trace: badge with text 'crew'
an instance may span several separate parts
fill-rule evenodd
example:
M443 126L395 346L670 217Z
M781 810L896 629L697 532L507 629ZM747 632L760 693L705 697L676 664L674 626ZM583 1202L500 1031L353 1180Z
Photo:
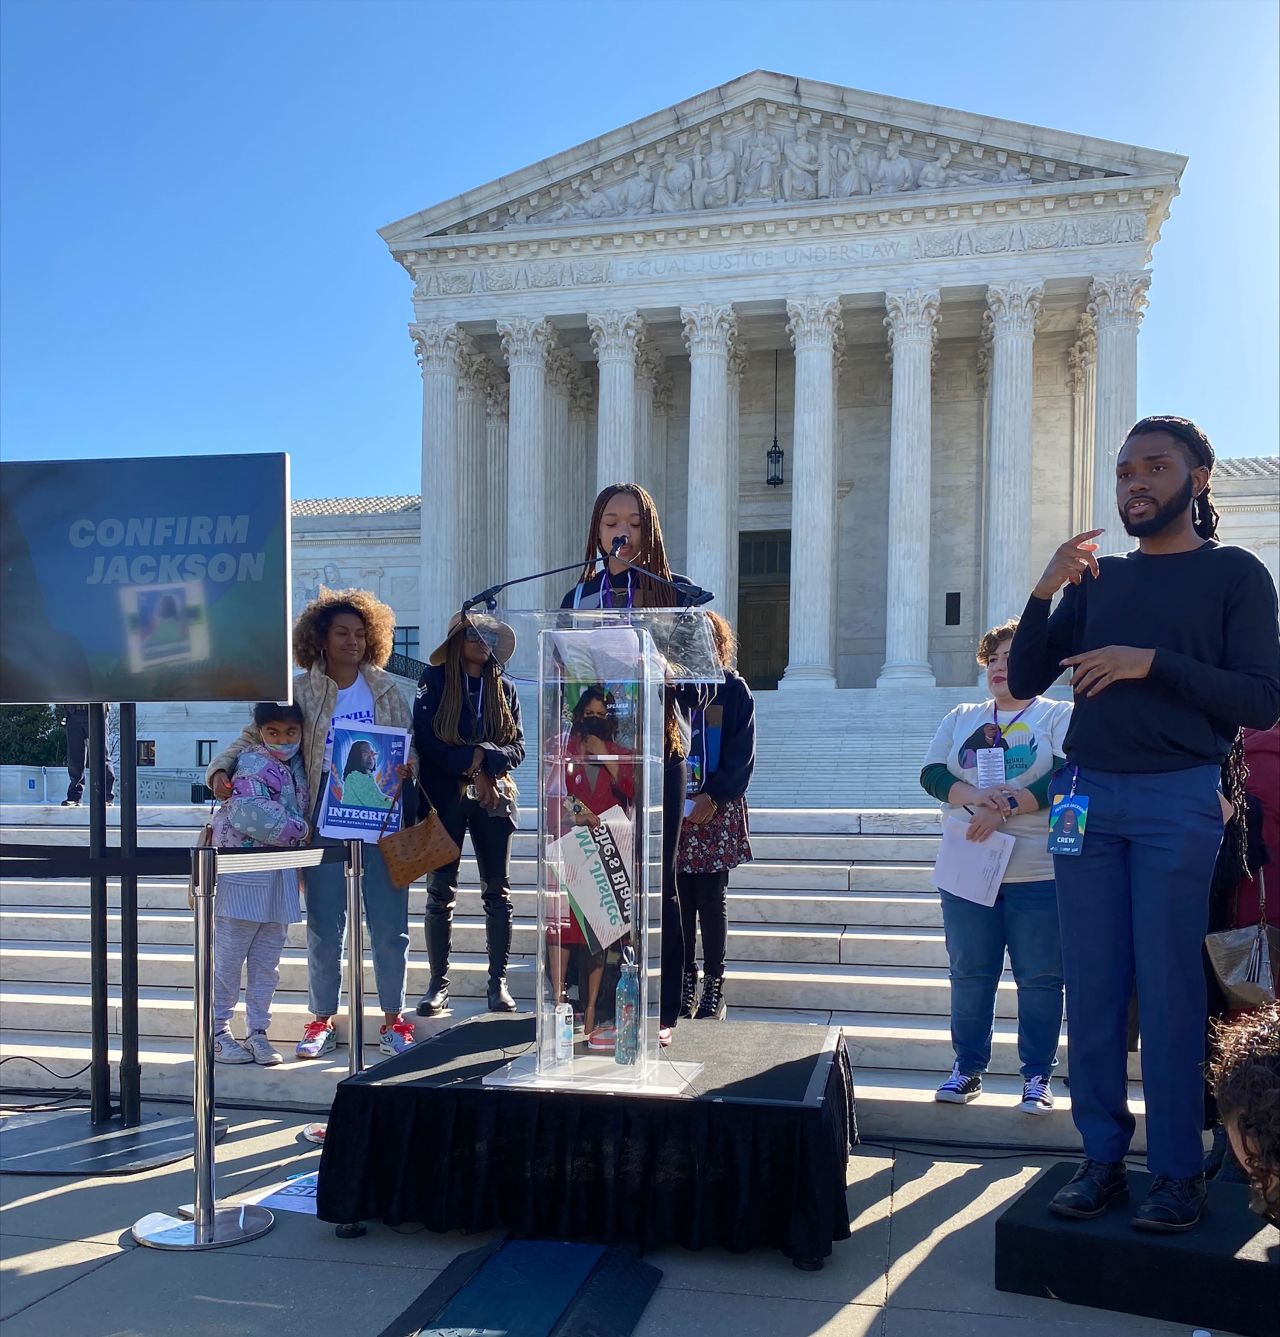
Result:
M1052 854L1079 856L1082 852L1086 827L1089 800L1087 795L1078 794L1074 792L1068 794L1058 794L1053 796L1049 819L1048 851Z

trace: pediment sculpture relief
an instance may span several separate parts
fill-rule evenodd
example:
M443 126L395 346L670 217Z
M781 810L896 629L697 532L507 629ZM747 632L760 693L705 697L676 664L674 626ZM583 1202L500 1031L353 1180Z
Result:
M1049 178L1034 175L1021 165L1020 155L1008 155L1002 163L993 149L962 167L948 148L935 148L927 154L907 150L902 139L874 140L869 136L813 128L806 120L780 127L758 106L749 124L732 133L718 126L684 150L665 149L658 160L642 164L623 180L603 186L591 178L580 180L566 199L551 205L527 201L513 207L499 227L616 218L635 218L730 208L936 191L985 185L1028 183Z

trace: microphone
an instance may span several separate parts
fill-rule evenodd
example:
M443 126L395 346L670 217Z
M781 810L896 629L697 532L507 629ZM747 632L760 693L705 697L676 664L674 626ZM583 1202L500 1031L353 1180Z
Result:
M619 535L615 537L611 546L611 556L617 556L621 551L625 547L629 544L629 535Z

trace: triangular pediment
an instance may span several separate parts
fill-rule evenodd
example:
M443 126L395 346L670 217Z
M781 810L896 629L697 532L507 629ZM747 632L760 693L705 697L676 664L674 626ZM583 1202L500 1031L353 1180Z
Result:
M833 204L944 197L950 202L966 192L1021 194L1040 186L1128 177L1147 185L1175 187L1186 160L1181 156L761 71L757 71L379 230L395 253L440 238L499 232L541 236L564 227L608 226L610 221L685 224L723 213L741 214Z

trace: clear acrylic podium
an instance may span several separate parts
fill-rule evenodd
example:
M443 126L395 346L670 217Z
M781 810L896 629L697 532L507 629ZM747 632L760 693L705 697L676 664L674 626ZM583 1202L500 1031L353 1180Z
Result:
M500 612L516 633L516 650L506 666L518 682L536 684L538 707L538 874L534 1048L484 1079L486 1085L675 1096L688 1095L702 1065L674 1061L659 1046L662 808L665 695L668 691L685 692L723 681L710 626L697 609L643 609ZM486 615L472 615L483 636Z

